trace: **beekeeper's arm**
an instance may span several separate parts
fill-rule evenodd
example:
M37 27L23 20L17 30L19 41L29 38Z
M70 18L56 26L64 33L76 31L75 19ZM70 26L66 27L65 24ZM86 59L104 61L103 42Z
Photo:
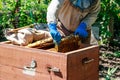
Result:
M97 4L95 6L90 12L85 19L84 18L82 22L86 23L87 27L91 27L94 22L96 21L98 13L100 12L100 0L98 0Z
M97 4L93 7L89 14L83 19L78 27L75 31L75 34L78 34L83 37L87 37L88 35L87 30L86 32L87 27L88 29L91 28L92 24L96 21L98 13L100 12L100 0L98 0Z
M47 12L47 17L48 27L50 31L50 33L55 43L59 43L61 40L61 36L59 32L58 33L56 25L57 23L58 13L64 1L65 0L52 0L48 7Z

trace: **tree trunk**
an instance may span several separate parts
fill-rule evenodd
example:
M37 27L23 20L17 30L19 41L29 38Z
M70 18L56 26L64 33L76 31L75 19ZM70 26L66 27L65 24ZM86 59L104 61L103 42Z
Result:
M111 35L112 35L110 39L110 41L113 39L114 35L114 18L115 17L111 16L109 22L108 31L110 31Z
M16 0L15 10L14 8L13 13L14 18L15 17L13 21L12 20L14 28L14 29L18 28L19 24L18 26L19 19L19 16L16 16L17 12L18 14L20 10L20 8L19 8L21 4L21 0Z

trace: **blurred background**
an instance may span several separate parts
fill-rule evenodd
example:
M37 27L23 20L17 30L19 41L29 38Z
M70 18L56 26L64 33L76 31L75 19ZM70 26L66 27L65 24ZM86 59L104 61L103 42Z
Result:
M115 78L120 76L120 39L120 1L118 0L101 0L101 10L98 16L98 17L97 21L93 24L93 30L95 27L98 31L97 32L98 36L95 36L98 38L100 47L100 76L104 78L106 78L106 80L114 80L111 78ZM4 29L9 28L13 28L13 29L36 23L42 23L46 24L46 14L47 8L51 0L0 0L0 41L2 41L6 40L4 36ZM106 64L108 65L105 65Z

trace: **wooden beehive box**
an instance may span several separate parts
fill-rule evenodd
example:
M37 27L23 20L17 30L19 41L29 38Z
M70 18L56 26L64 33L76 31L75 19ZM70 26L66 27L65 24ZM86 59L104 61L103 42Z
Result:
M2 43L0 43L0 80L98 80L98 71L99 59L98 57L99 49L97 45L95 46L90 46L80 49L64 53L56 52L48 50L39 49L31 48L26 48L14 45Z

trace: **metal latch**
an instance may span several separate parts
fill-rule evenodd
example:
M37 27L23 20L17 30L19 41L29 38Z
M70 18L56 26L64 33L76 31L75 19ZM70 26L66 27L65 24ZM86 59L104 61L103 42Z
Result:
M60 69L56 67L47 66L48 71L56 72L60 72Z
M24 66L23 71L23 73L28 75L35 76L36 66L37 68L37 62L34 60L32 60L30 66Z

